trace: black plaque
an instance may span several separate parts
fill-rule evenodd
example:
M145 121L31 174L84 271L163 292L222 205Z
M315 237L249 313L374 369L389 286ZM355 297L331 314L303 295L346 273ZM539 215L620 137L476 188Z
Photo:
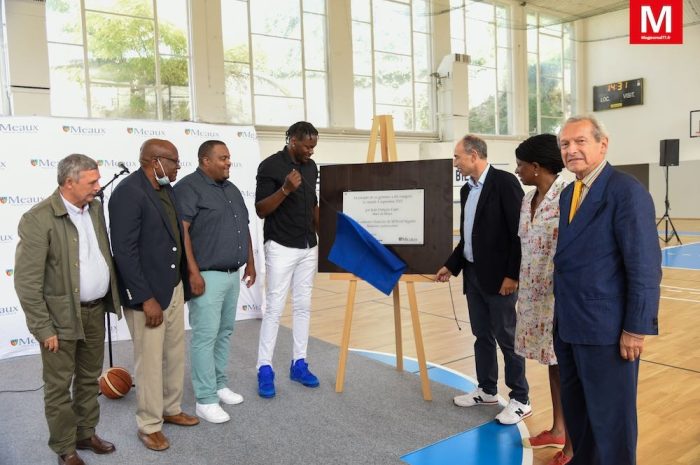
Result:
M343 192L356 191L372 191L414 189L424 189L424 243L420 245L386 245L407 264L406 274L434 274L443 264L453 250L452 233L453 171L451 159L434 160L336 165L320 166L320 197L319 272L346 272L327 260L335 238L336 224L336 211L343 211Z

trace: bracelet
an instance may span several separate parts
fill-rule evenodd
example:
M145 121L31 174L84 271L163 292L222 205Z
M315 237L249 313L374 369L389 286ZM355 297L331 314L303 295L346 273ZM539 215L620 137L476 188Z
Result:
M283 185L281 188L282 193L286 196L287 196L289 195L290 194L285 191Z

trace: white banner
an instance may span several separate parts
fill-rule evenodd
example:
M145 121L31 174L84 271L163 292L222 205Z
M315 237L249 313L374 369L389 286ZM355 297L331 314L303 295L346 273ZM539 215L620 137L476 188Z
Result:
M0 117L0 359L39 352L39 346L26 327L24 315L14 290L13 278L15 249L18 241L17 226L21 215L38 202L49 196L57 188L56 171L57 163L70 153L82 153L95 159L99 163L102 186L110 181L115 173L122 171L117 165L121 161L132 171L138 169L139 148L145 140L152 138L168 139L177 147L181 162L178 180L197 168L197 150L202 142L212 139L220 140L228 145L232 161L230 179L241 191L250 214L250 227L258 277L255 285L249 289L241 286L236 319L260 318L263 309L264 264L262 222L255 213L255 179L260 157L260 149L254 128L181 122L167 122L132 120L110 120L34 117ZM112 340L130 339L126 322L111 318ZM112 190L123 177L113 183L105 193L105 204ZM186 308L185 322L189 330L188 315Z

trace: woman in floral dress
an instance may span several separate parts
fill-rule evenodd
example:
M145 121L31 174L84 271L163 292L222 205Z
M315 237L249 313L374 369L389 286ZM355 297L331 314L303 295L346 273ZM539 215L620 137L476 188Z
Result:
M572 448L566 432L560 396L560 382L559 371L553 347L553 326L554 306L553 283L553 258L556 248L559 218L559 195L567 184L558 174L564 168L556 137L548 133L529 138L516 148L517 174L524 185L536 187L525 195L522 202L519 229L522 253L519 280L515 342L515 351L520 355L537 361L548 366L553 409L553 427L523 441L524 446L534 448L553 447L561 449L553 458L549 465L564 465L570 461L573 454Z

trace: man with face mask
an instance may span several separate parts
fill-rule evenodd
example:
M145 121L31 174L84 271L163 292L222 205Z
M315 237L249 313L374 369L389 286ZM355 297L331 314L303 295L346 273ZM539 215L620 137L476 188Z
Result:
M124 179L115 189L109 201L109 207L112 247L118 273L124 311L133 341L137 396L137 413L138 436L147 448L158 451L167 449L170 443L161 431L163 422L189 427L198 424L198 418L182 413L181 404L183 393L185 352L184 331L184 302L190 298L190 287L187 278L187 262L184 250L182 221L177 213L174 193L170 183L175 181L180 166L178 151L170 141L151 138L142 145L139 159L141 168Z

